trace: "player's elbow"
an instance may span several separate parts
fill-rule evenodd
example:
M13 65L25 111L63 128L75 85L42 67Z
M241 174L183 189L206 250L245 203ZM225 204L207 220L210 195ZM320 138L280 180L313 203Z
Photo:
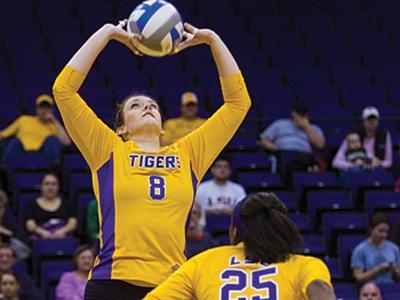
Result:
M336 297L334 292L332 288L322 280L315 280L308 286L307 290L307 294L310 300L318 300L322 299L327 300L336 300Z

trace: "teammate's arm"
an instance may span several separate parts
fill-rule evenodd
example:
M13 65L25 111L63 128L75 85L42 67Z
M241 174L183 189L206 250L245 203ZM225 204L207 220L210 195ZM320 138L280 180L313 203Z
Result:
M309 299L310 300L318 300L322 299L327 300L335 300L336 298L333 289L324 282L320 280L316 280L309 284L309 285L307 289L307 295Z
M186 34L187 40L180 45L179 50L185 49L190 46L206 43L210 48L219 73L225 103L219 110L200 127L181 140L184 147L188 148L191 158L193 170L198 180L200 180L215 158L232 137L244 119L250 107L251 103L242 75L236 62L226 45L216 33L208 29L198 29L185 23Z
M119 139L115 133L102 122L97 117L93 112L86 104L77 92L82 84L89 71L98 55L111 40L116 40L124 44L136 53L138 51L131 45L130 38L141 38L136 35L128 36L128 33L119 26L115 26L111 24L106 24L93 34L75 54L64 69L57 78L53 87L53 91L57 105L61 113L66 128L72 139L84 156L91 168L95 170L102 165L105 161L109 159L115 141Z

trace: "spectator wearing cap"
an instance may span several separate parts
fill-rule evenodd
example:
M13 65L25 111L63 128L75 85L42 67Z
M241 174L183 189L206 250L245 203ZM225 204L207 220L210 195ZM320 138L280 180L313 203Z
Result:
M200 126L205 122L205 119L198 117L198 99L195 93L191 92L186 92L182 94L181 101L181 115L180 117L167 120L164 124L164 134L162 137L162 143L165 145L171 144L188 134Z
M30 151L40 152L47 156L52 162L60 161L62 145L70 145L71 142L62 124L54 117L54 102L52 96L43 93L36 98L36 115L22 115L6 128L0 132L0 140L9 139L4 147L2 157L2 162L6 162L11 158Z
M389 132L379 127L379 122L380 114L376 107L368 106L362 110L362 127L357 132L361 140L362 145L370 159L370 166L373 168L377 168L381 167L386 169L392 167L392 145L391 136ZM343 170L348 170L352 163L346 160L346 152L348 148L348 141L346 138L342 143L332 163L333 167Z
M308 106L304 103L297 102L292 106L291 119L279 119L275 121L264 130L260 135L260 145L266 150L278 156L280 161L280 169L288 175L297 171L304 171L313 167L315 164L313 153L313 148L322 149L325 145L325 139L322 130L316 125L310 122Z

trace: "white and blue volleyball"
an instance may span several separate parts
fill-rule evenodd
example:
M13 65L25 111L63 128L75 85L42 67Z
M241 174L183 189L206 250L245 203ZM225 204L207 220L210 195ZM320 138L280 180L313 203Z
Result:
M181 16L175 7L167 1L159 0L147 0L136 7L130 15L127 28L129 32L141 34L143 38L141 41L135 41L135 45L139 51L146 55L160 57L173 53L183 36L183 26Z

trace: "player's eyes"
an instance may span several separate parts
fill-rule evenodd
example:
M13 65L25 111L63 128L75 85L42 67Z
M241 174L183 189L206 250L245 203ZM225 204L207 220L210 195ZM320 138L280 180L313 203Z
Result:
M136 108L140 107L139 106L139 104L138 103L135 103L131 104L131 109Z
M158 106L154 104L151 104L151 108L154 109L158 109Z

